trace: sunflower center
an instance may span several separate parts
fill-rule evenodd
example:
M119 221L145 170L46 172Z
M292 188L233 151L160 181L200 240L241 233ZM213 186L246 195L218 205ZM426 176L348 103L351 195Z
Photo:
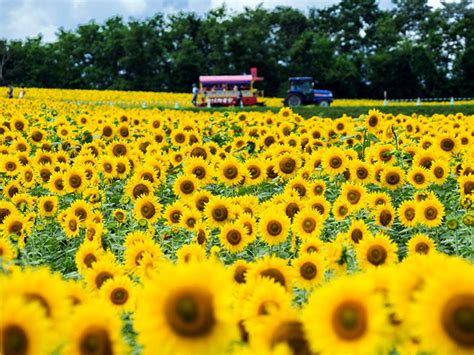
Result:
M426 208L424 212L424 215L427 220L434 220L437 218L438 212L436 208L429 206L431 207Z
M305 186L304 186L300 184L295 184L293 187L293 189L297 191L297 192L300 197L304 197L306 194L306 190Z
M443 308L441 316L442 326L450 338L455 342L462 347L471 348L474 346L474 294L459 294L452 297L448 300Z
M15 234L19 236L21 235L21 233L23 225L20 221L15 221L9 226L8 230L9 234Z
M204 178L206 174L205 173L205 169L204 169L201 167L197 167L193 169L192 172L198 179L202 179Z
M305 262L300 268L300 274L304 279L308 280L312 280L317 274L317 268L315 264L311 262L307 261L309 262Z
M354 229L351 233L351 238L357 245L363 237L363 234L361 230L359 229Z
M116 169L119 174L122 174L126 172L126 165L120 162L118 164L117 162Z
M122 156L126 155L127 150L125 146L122 144L116 144L113 148L113 152L114 156L119 157L117 156Z
M28 182L32 181L33 177L33 174L29 171L27 171L24 176L25 180Z
M68 226L71 231L76 231L77 229L77 222L75 220L71 220L68 222Z
M288 204L285 211L287 216L290 218L293 218L296 213L300 211L298 204L292 202Z
M382 226L389 226L393 219L392 213L391 212L387 210L383 210L380 214L380 222Z
M215 208L214 208L212 212L212 215L213 219L219 222L225 221L227 219L228 215L228 211L226 207L224 206L219 206Z
M241 234L239 231L235 230L232 230L228 232L226 236L227 241L232 245L237 245L241 242L242 238Z
M388 173L386 177L386 182L390 185L395 185L399 183L400 182L400 178L399 174L394 172L395 173Z
M97 259L95 255L91 253L89 253L84 257L83 261L85 265L89 268L91 268L92 267L92 263L97 261Z
M281 343L286 343L289 347L294 355L307 355L311 354L308 341L306 340L302 324L297 321L288 321L282 323L276 328L271 337L270 344L272 349L277 345Z
M333 327L338 336L344 340L350 341L355 340L363 336L367 329L368 324L367 313L363 305L354 301L346 301L339 305L334 312L332 322Z
M260 274L263 277L267 277L271 279L285 287L286 283L285 277L284 276L282 272L276 268L271 267L269 268L261 271Z
M52 212L54 208L54 205L52 201L46 201L43 206L44 210L47 212Z
M424 242L420 242L416 244L415 249L416 253L420 254L424 254L424 255L428 254L429 250L430 249L428 244Z
M470 181L467 181L463 186L464 192L467 196L468 195L472 193L474 189L474 182Z
M340 206L338 209L338 211L340 216L344 216L348 213L348 209L344 206Z
M223 173L226 178L229 179L234 179L237 177L238 173L238 169L234 166L230 166L226 168Z
M378 124L378 118L375 116L371 116L368 121L369 126L374 127Z
M339 157L334 157L330 160L329 164L331 168L336 169L340 168L342 165L342 159Z
M366 168L362 167L361 167L357 169L356 174L359 179L366 179L368 175L368 172Z
M132 193L134 198L137 199L139 196L144 195L148 195L150 192L147 186L144 184L139 183L133 188L133 192Z
M205 208L205 205L209 202L209 198L206 196L202 196L197 200L196 205L197 209L202 212Z
M303 222L302 226L303 230L307 233L311 233L315 230L316 226L316 223L314 219L312 218L306 218Z
M441 167L436 167L435 169L434 167L433 173L435 176L435 177L439 179L443 177L444 175L444 169Z
M84 331L81 335L79 343L80 355L113 355L112 344L108 332L104 328L93 326Z
M194 147L190 154L190 156L195 157L202 157L204 159L208 158L207 157L207 153L205 149L198 147L195 148Z
M455 144L453 140L449 138L446 138L441 141L441 149L447 152L448 152L454 149Z
M72 175L69 179L69 183L72 188L79 188L81 186L82 182L82 178L80 176L76 175Z
M104 163L103 167L105 172L110 173L113 171L113 167L112 164L111 164L107 162L108 163Z
M186 137L185 136L184 134L180 133L179 133L175 136L175 140L177 143L181 143L185 142Z
M409 221L412 221L415 217L415 209L410 207L411 208L407 208L404 212L404 214L405 218Z
M387 257L387 252L383 246L379 245L373 245L369 247L369 248L366 255L367 256L367 260L372 264L376 266L382 265L385 261Z
M269 235L273 236L277 236L280 235L283 229L282 224L278 221L272 220L267 224L267 228L266 228Z
M116 305L122 305L126 303L129 297L129 293L128 292L125 288L119 287L115 289L111 292L110 298L111 302L115 304Z
M248 269L249 268L244 265L241 265L237 266L234 272L234 279L237 283L241 284L245 283L245 275Z
M113 278L113 276L110 272L106 271L101 271L103 272L98 273L95 278L95 283L98 289L100 289L104 282L108 280Z
M292 173L295 170L296 166L296 162L293 158L289 157L285 157L280 161L279 166L280 169L283 173L288 174Z
M264 144L268 147L274 143L275 143L275 138L273 136L269 136L264 139Z
M12 162L8 162L6 165L6 170L9 171L14 171L16 168L16 164Z
M167 321L172 330L180 336L188 338L204 337L212 331L216 322L214 314L213 303L213 297L209 292L202 290L186 290L176 297L176 295L169 296L166 302L165 315Z
M3 328L2 335L2 344L3 342L2 350L2 354L7 355L27 355L29 346L28 337L25 331L19 326L14 324L10 324Z
M252 235L253 231L253 227L252 223L246 221L242 224L247 228L247 235Z
M257 178L261 175L261 171L259 167L255 166L252 166L248 168L249 171L252 179L256 179Z
M351 204L357 204L360 200L361 196L360 192L355 190L351 190L348 194L347 196L348 200Z
M149 202L145 202L142 206L141 209L141 213L144 218L148 219L152 218L155 214L156 210L154 205L153 204Z
M425 181L425 176L423 174L419 173L417 174L415 174L414 178L415 182L419 184L423 184Z
M192 181L186 180L187 181L183 181L180 185L180 190L185 194L191 194L195 189L194 185Z

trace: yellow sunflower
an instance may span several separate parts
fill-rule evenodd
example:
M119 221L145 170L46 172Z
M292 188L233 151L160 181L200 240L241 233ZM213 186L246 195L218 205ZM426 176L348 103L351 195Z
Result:
M322 164L323 172L332 176L337 175L342 173L346 170L348 163L347 158L345 152L341 148L335 147L330 147L324 154L322 160Z
M51 217L55 215L57 211L58 207L58 198L55 196L43 196L38 199L38 203L39 214L44 217Z
M449 162L441 159L439 159L432 163L430 170L431 174L431 180L436 184L440 185L444 184L448 177L450 173L450 171Z
M424 255L428 255L436 252L436 243L433 239L428 236L424 234L414 234L410 239L407 244L407 255L410 256L416 254Z
M394 208L390 205L383 205L377 207L374 212L375 219L375 223L380 226L387 228L391 227L395 219L395 217L396 213Z
M176 195L182 198L189 198L199 189L200 181L192 175L182 175L177 177L173 185L173 190Z
M243 224L237 222L235 223L229 223L225 225L221 228L220 235L220 242L223 247L227 250L232 253L236 253L244 250L251 240L248 238L247 229Z
M138 221L145 220L151 224L156 222L159 218L161 214L161 206L156 200L153 196L146 195L138 198L135 203L134 212L134 216Z
M94 300L77 306L69 317L64 327L66 343L63 352L72 355L95 354L121 354L127 352L127 347L122 336L121 331L122 325L119 316L113 308L107 302Z
M261 278L249 282L242 287L246 288L240 293L247 297L241 297L242 306L240 310L242 318L244 319L247 324L256 322L277 313L283 313L290 312L292 299L291 294L281 285L274 280L269 278Z
M136 293L135 286L131 279L127 276L123 275L115 277L104 282L104 283L100 290L100 295L103 300L113 307L120 311L131 312L135 310L136 304Z
M8 297L2 300L2 315L0 318L0 347L2 354L8 355L11 354L23 354L28 355L49 353L54 350L54 347L58 345L55 341L49 320L45 317L44 310L38 305L34 303L28 302L18 297Z
M274 256L269 256L267 255L262 258L256 261L252 264L247 272L246 277L247 283L251 283L259 279L263 278L267 278L271 279L282 286L289 292L292 288L294 281L294 270L288 265L287 260L279 258Z
M245 161L244 166L245 169L247 169L249 177L246 182L247 184L252 185L256 185L260 183L265 179L266 175L266 167L265 163L260 160L262 159L254 158L253 159L249 159Z
M81 192L85 190L87 186L86 183L87 182L86 177L84 171L80 170L76 168L68 169L64 175L64 184L66 192Z
M188 176L192 175L199 180L201 184L206 185L211 181L212 177L212 171L208 163L201 157L189 157L185 159L183 171Z
M403 226L407 227L411 227L415 226L418 222L417 215L416 216L417 206L417 202L412 200L406 200L401 203L397 210L397 215L400 222Z
M357 260L361 269L365 269L390 265L397 262L398 258L397 253L397 245L391 241L390 237L382 233L378 233L375 235L362 239L356 247Z
M130 179L125 186L125 191L126 195L133 199L135 202L140 196L147 195L153 195L154 189L153 183L146 179L142 177L137 176Z
M208 223L213 226L218 227L222 226L227 223L231 221L235 218L235 209L227 198L219 197L216 196L211 198L205 206L204 213L207 218Z
M3 263L7 263L17 257L17 251L13 244L11 243L9 239L4 237L0 237L0 259L1 259Z
M316 210L308 207L305 207L294 216L293 222L291 227L294 234L305 240L309 238L315 237L319 236L324 225L324 220L320 213Z
M277 245L281 244L286 241L289 235L289 231L291 222L289 218L279 209L274 210L267 210L260 214L260 218L258 226L259 228L259 233L263 241L270 245Z
M386 166L382 171L380 179L381 185L388 188L392 190L394 190L403 185L405 176L403 169L393 166Z
M387 352L389 347L384 330L386 326L385 322L386 316L381 296L372 292L370 281L362 277L352 277L339 278L324 286L312 294L307 305L304 309L302 318L305 330L313 353L334 354L371 354Z
M417 204L416 213L419 223L423 224L428 227L431 228L439 226L442 222L444 215L444 205L436 198L428 198Z
M296 277L295 286L307 289L311 289L315 286L323 282L325 277L326 264L322 254L314 253L310 254L306 253L301 255L296 259L292 259L292 264Z
M416 325L421 349L431 353L468 355L474 353L474 328L473 324L474 314L474 269L471 263L455 258L445 261L443 267L433 269L433 277L427 278L425 286L417 296L415 304L411 313L413 320Z
M200 354L221 353L227 349L230 341L238 339L238 333L235 319L232 312L232 297L233 287L225 269L221 266L208 262L198 264L193 263L167 267L146 284L140 297L135 317L134 327L138 333L138 342L144 346L144 354L156 354L156 344L160 344L160 352L164 354L187 353Z
M274 159L276 173L281 177L285 179L290 179L291 177L295 176L302 164L301 160L298 155L290 153L284 153Z
M430 176L429 172L426 168L414 166L410 170L407 175L407 181L413 186L417 189L423 189L427 188L431 181L430 180Z
M353 219L350 226L348 231L347 234L351 242L355 243L353 244L357 244L363 239L371 235L367 225L364 221L365 220L357 219Z

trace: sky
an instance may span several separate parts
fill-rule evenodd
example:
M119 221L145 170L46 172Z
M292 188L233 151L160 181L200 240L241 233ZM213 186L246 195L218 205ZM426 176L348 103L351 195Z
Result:
M312 7L321 8L329 6L339 2L338 0L210 0L0 0L0 39L24 39L28 37L33 37L41 33L46 42L55 41L57 29L62 27L67 30L74 30L79 24L83 24L93 20L98 23L102 23L106 19L119 14L126 19L130 17L141 19L148 17L157 12L168 13L174 13L180 11L194 11L198 13L204 13L225 3L228 8L235 11L241 11L245 6L254 7L261 3L266 8L271 9L277 6L290 6L305 11ZM379 0L379 5L383 8L390 6L392 0ZM429 0L430 6L440 6L440 0Z

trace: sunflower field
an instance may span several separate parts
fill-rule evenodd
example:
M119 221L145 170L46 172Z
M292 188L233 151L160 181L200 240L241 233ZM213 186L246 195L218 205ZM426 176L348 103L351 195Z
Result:
M345 115L336 119L313 117L306 119L284 107L278 113L166 110L83 103L70 92L71 101L49 99L41 94L26 100L0 99L0 181L0 353L7 355L42 354L323 354L474 354L474 116L463 115L393 115L371 110L357 118ZM116 93L103 94L113 101Z

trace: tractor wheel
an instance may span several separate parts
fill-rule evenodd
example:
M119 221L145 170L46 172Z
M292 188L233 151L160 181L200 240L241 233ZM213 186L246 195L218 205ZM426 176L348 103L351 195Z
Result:
M290 94L286 99L286 104L291 107L300 106L302 103L302 97L296 94Z
M330 104L326 101L321 101L319 104L319 106L324 107L328 107L329 105Z

